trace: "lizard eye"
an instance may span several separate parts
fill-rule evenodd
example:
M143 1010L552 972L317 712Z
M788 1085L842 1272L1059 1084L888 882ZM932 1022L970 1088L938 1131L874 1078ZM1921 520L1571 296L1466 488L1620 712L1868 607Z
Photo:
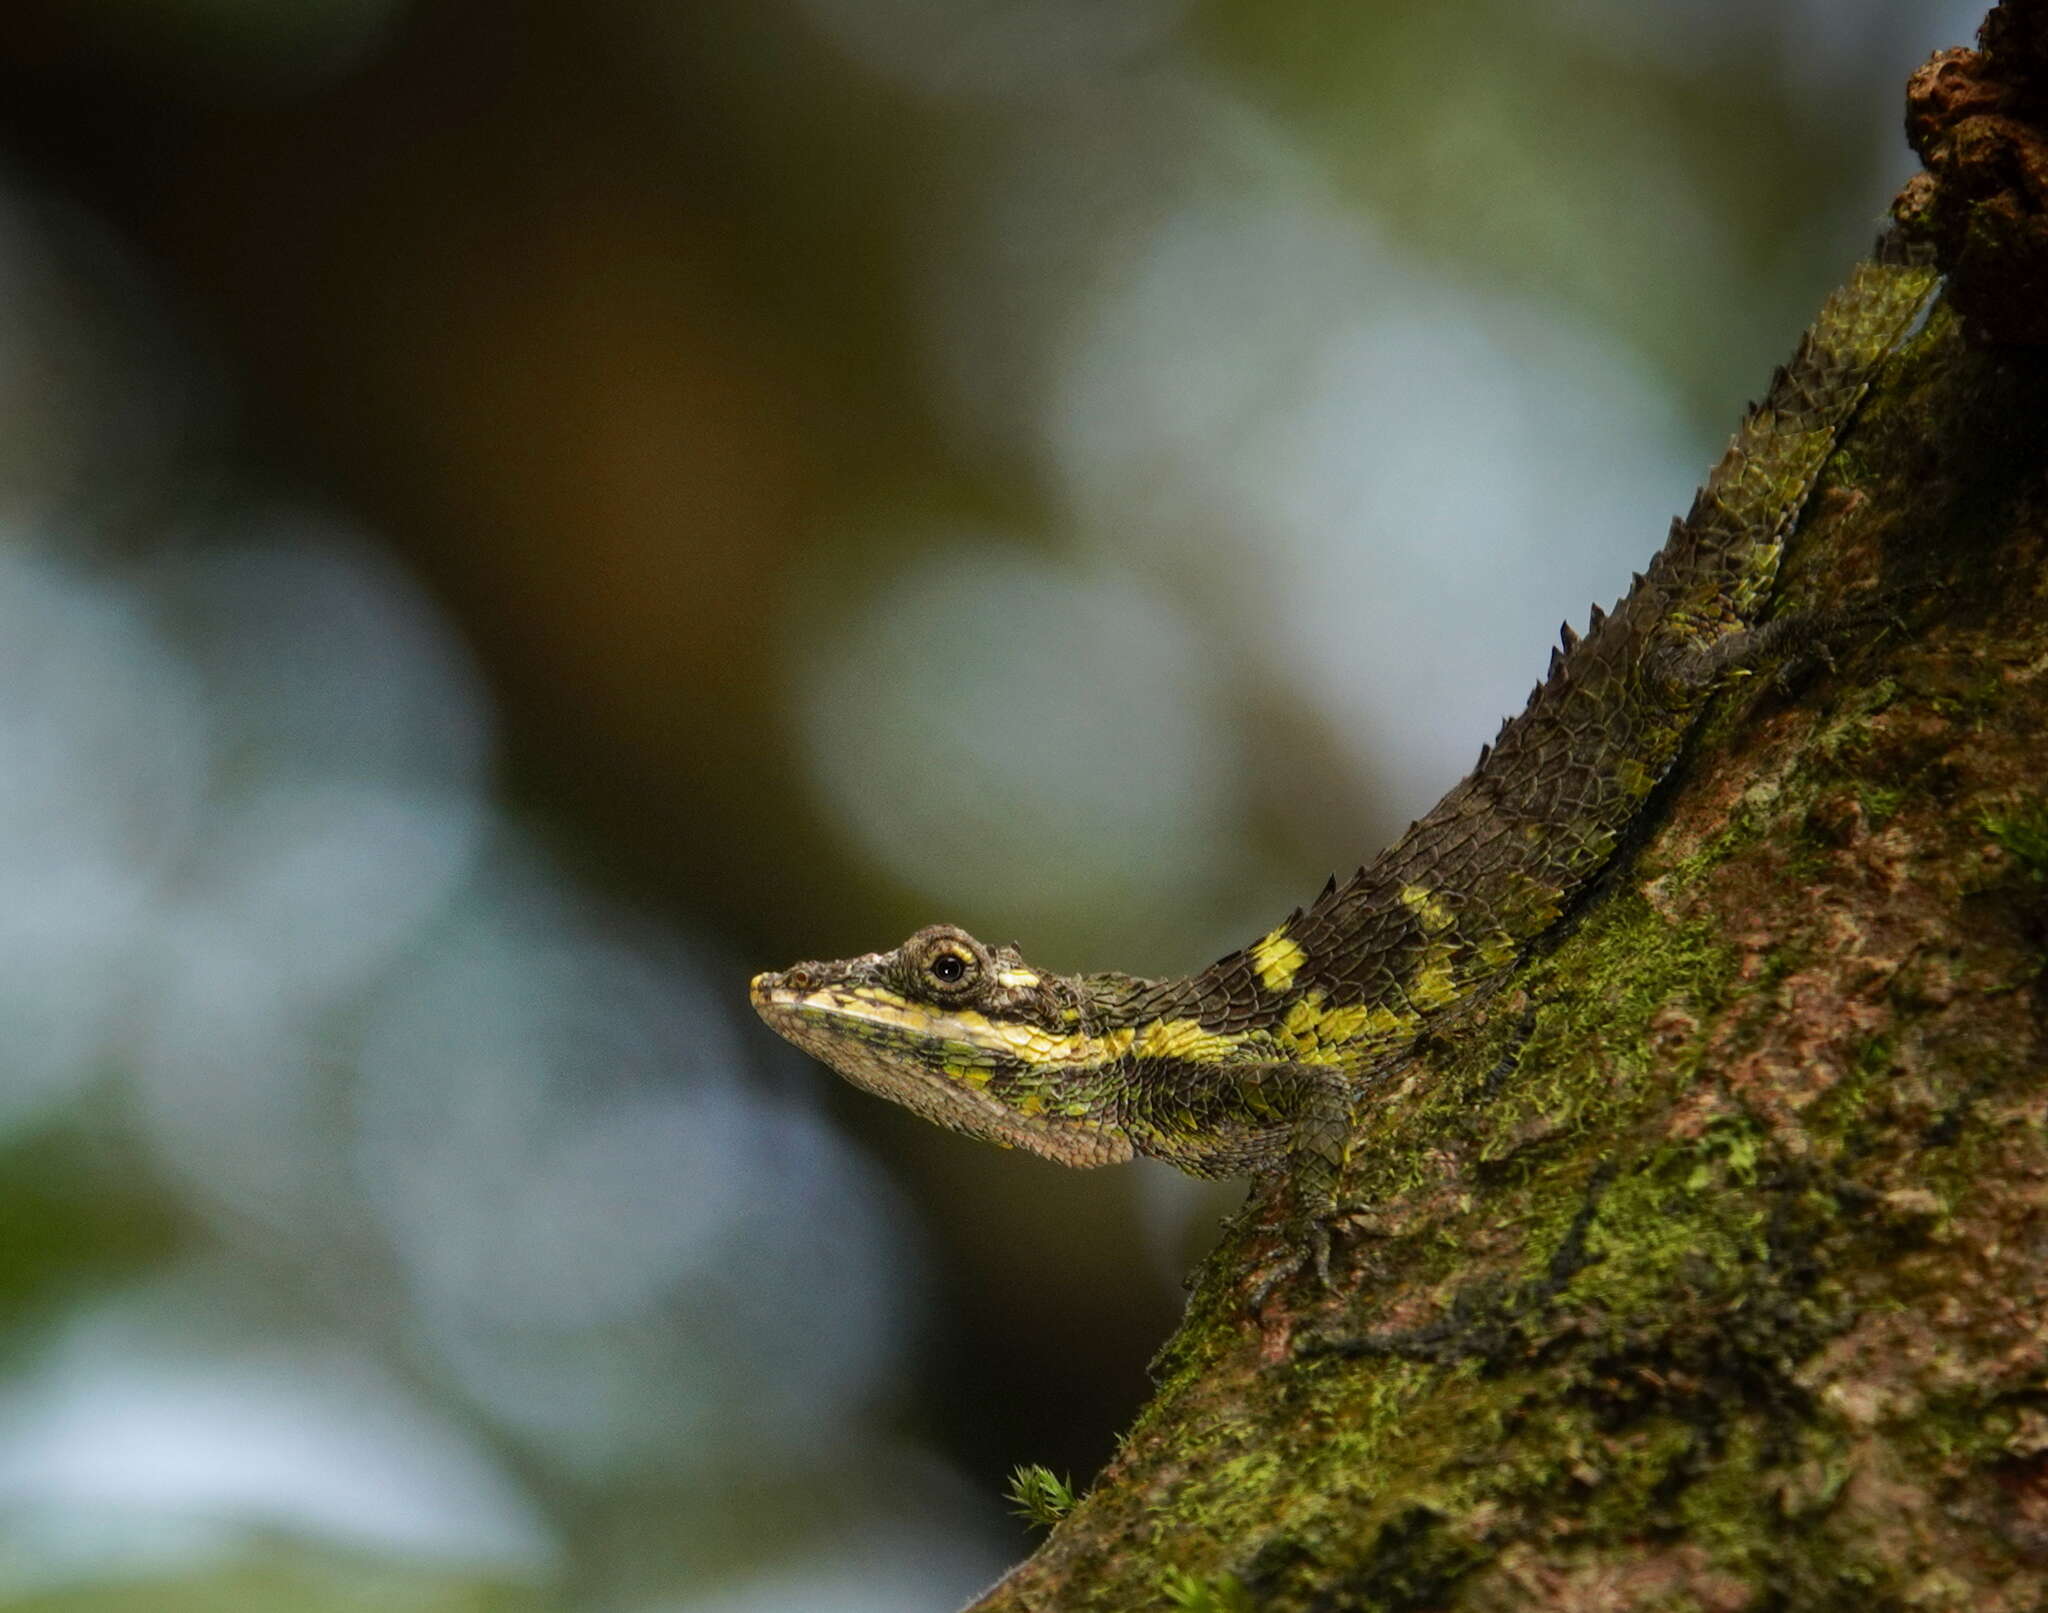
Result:
M992 968L986 950L969 935L951 926L934 926L912 937L898 955L898 978L902 989L940 1002L955 1003L970 999Z

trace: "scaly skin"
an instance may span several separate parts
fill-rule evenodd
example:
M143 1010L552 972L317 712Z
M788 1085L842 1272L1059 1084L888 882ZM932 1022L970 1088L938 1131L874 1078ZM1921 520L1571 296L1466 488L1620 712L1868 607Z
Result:
M894 951L756 976L751 998L768 1025L854 1082L950 1128L1080 1167L1155 1156L1199 1176L1282 1173L1329 1182L1357 1104L1368 1102L1423 1032L1498 977L1596 875L1660 778L1722 675L1773 647L1775 633L1759 626L1787 536L1876 369L1911 329L1935 286L1931 269L1884 261L1862 264L1830 298L1647 569L1610 614L1595 609L1583 638L1566 629L1547 676L1466 778L1379 858L1241 951L1182 979L1053 975L947 925L923 929Z

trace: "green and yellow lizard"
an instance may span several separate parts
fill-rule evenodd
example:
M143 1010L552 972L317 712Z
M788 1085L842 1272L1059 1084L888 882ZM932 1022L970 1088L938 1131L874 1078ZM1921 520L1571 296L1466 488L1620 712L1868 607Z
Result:
M1594 608L1584 636L1565 628L1546 677L1465 779L1377 859L1242 950L1182 979L1053 974L947 924L922 929L895 950L756 976L751 1000L770 1027L853 1082L952 1129L1083 1168L1154 1156L1200 1177L1247 1175L1331 1181L1357 1105L1369 1103L1427 1028L1503 973L1602 869L1724 675L1776 650L1787 620L1761 624L1785 540L1875 370L1913 328L1937 280L1888 241L1828 301L1645 571L1611 613ZM1327 1231L1312 1215L1307 1238L1327 1282Z

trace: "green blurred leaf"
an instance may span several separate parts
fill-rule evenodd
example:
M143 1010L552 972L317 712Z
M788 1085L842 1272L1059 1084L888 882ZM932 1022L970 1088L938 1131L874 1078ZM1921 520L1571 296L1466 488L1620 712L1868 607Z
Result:
M112 1159L106 1142L70 1125L15 1136L0 1148L0 1318L0 1345L18 1335L24 1324L40 1320L82 1292L105 1287L162 1261L180 1247L181 1223L169 1202L131 1162Z
M559 1599L534 1588L493 1581L480 1573L401 1566L282 1541L255 1542L243 1559L187 1575L122 1577L118 1582L79 1586L6 1600L11 1613L532 1613L560 1607Z

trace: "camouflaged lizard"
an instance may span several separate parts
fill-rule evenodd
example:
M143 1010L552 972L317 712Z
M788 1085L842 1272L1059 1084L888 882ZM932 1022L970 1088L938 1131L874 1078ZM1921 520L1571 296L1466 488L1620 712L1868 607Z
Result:
M1545 678L1468 775L1384 854L1243 949L1180 979L1054 974L946 924L920 930L896 950L756 976L751 1000L769 1026L855 1083L952 1129L1083 1168L1154 1156L1198 1176L1254 1175L1332 1183L1356 1105L1368 1103L1425 1030L1500 976L1594 878L1673 760L1708 696L1727 674L1776 650L1785 621L1760 626L1787 536L1876 369L1913 328L1936 280L1887 242L1831 296L1655 557L1612 612L1593 611L1583 637L1566 626ZM1327 1281L1327 1201L1303 1230Z

